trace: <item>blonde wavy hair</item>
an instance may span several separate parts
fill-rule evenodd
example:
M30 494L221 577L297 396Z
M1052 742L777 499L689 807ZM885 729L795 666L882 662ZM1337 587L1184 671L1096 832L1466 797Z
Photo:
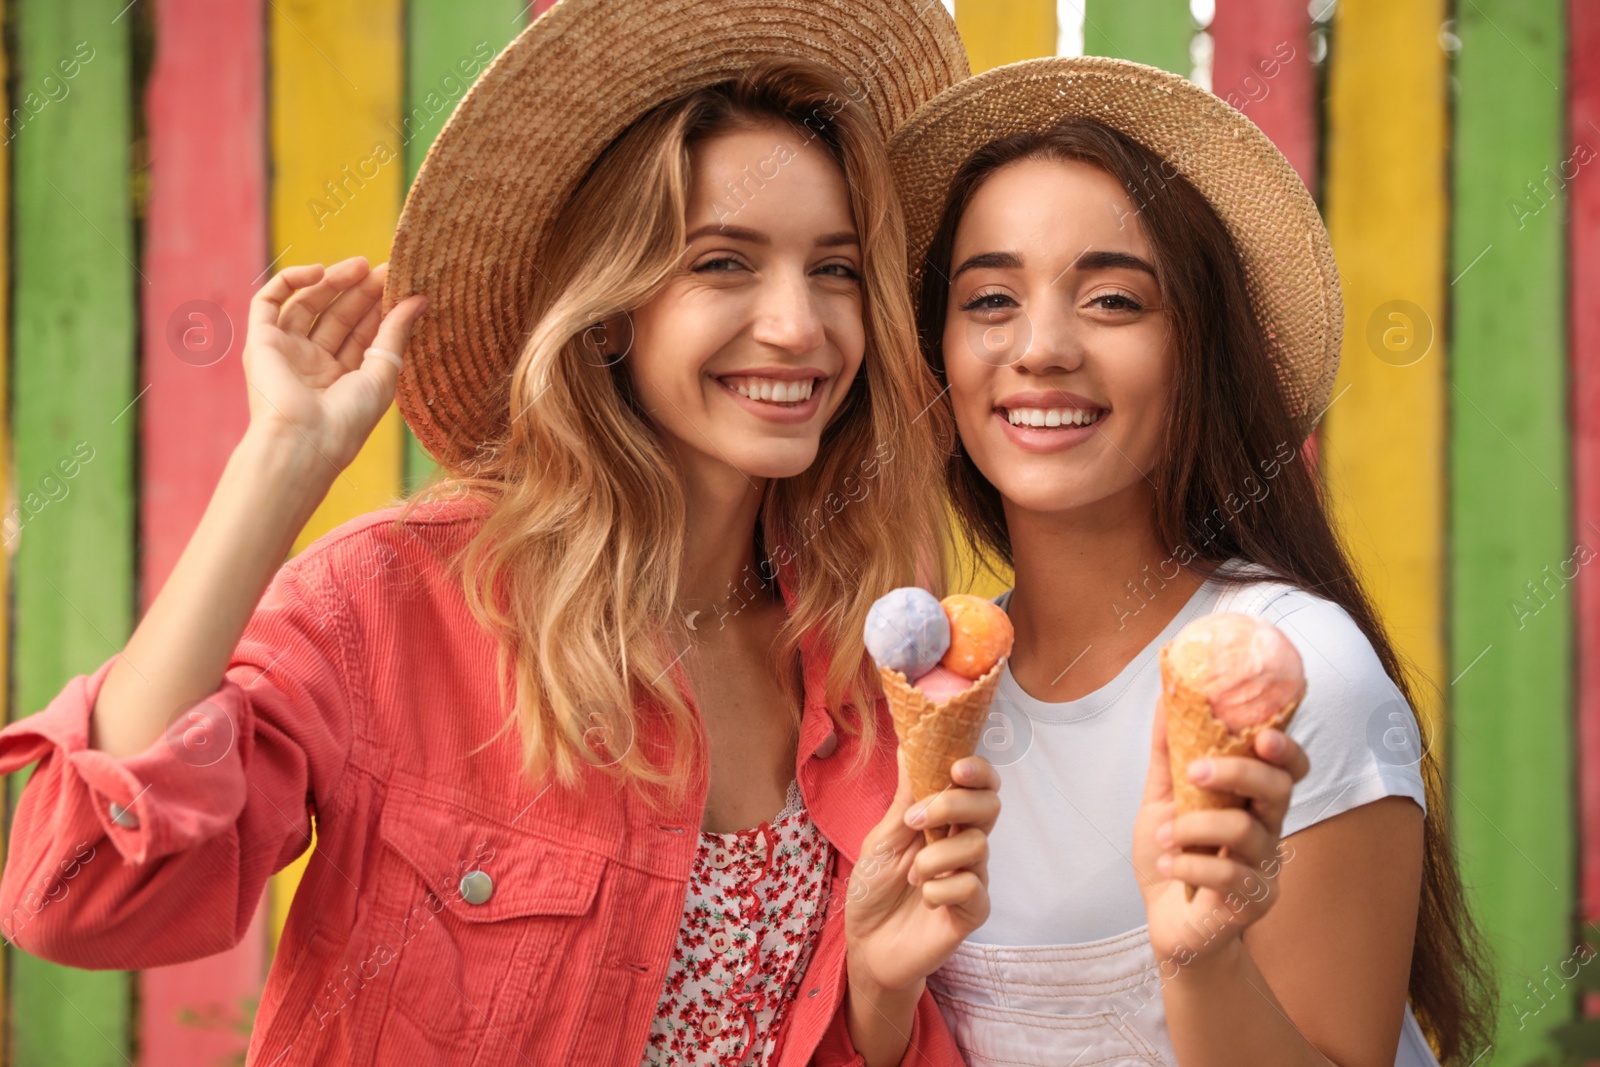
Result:
M869 114L833 73L806 63L762 64L739 79L695 91L658 107L621 134L596 161L557 221L535 288L532 330L509 377L508 431L464 471L439 473L400 514L443 493L481 496L491 510L459 561L472 613L499 639L502 678L514 679L514 706L506 723L520 725L526 773L574 784L585 765L610 768L633 785L665 785L681 796L701 743L697 717L673 679L679 572L685 537L685 502L678 474L654 428L630 400L627 360L597 360L592 330L651 300L677 270L685 246L693 147L725 132L776 121L827 147L844 173L863 250L864 366L823 434L816 462L800 476L767 482L755 540L760 583L781 582L793 597L773 660L798 722L800 654L829 656L825 699L837 730L860 737L858 768L875 746L877 685L865 659L861 631L871 601L891 588L921 582L941 591L944 518L939 489L949 425L933 376L919 356L908 289L903 226L884 147ZM645 714L665 716L670 750L653 759L636 743Z

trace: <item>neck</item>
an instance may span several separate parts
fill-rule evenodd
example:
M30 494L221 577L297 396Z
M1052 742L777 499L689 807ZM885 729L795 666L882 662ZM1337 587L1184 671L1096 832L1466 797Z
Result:
M679 572L678 597L681 605L709 607L723 605L731 599L747 601L761 588L763 575L754 557L754 535L764 494L765 480L748 478L732 467L693 461L679 464L686 511L684 550Z
M1046 700L1074 699L1107 682L1174 617L1204 579L1175 560L1173 548L1159 543L1154 526L1154 492L1142 481L1128 491L1086 507L1055 513L1028 512L1007 504L1006 513L1015 566L1015 589L1008 609L1016 631L1014 671L1025 688Z

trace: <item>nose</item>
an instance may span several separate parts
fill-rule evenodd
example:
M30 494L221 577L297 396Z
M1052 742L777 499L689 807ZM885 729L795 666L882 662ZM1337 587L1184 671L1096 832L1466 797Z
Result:
M752 337L757 341L798 355L814 351L824 344L825 332L807 276L802 270L780 272L770 277L763 286L759 297Z
M1084 364L1084 331L1070 304L1054 298L1031 301L1025 311L1025 321L1019 325L1019 330L1032 333L1027 339L1020 338L1018 348L1023 354L1011 365L1022 373L1041 374L1053 371L1063 372L1079 369Z

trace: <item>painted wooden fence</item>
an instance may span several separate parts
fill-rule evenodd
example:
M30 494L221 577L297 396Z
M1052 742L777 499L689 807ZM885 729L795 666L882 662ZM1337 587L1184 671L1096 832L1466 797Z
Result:
M1578 1014L1577 986L1549 980L1574 953L1580 920L1600 917L1600 590L1589 562L1600 556L1600 70L1600 5L1591 0L1341 0L1216 0L1215 8L1182 0L958 0L953 7L976 69L1054 52L1058 39L1200 77L1273 136L1323 205L1340 263L1348 316L1341 374L1320 432L1321 469L1343 533L1425 695L1431 742L1449 757L1449 804L1473 903L1497 958L1504 1004L1496 1045L1478 1061L1525 1067L1546 1029ZM11 30L0 53L9 95L0 174L0 484L5 502L0 665L13 719L40 709L65 681L120 649L191 533L247 416L239 351L248 295L280 264L384 257L405 190L439 128L484 64L550 0L5 0ZM21 1065L212 1064L239 1062L258 993L303 863L277 875L244 944L215 958L137 974L70 970L6 947L3 1062ZM297 543L419 485L433 466L392 411Z

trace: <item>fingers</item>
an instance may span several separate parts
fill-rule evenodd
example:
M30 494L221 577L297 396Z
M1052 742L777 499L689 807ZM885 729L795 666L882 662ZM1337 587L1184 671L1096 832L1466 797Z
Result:
M1256 816L1275 834L1279 833L1289 805L1294 782L1288 771L1251 757L1214 757L1196 761L1188 767L1189 781L1210 791L1233 794L1249 800Z
M370 346L403 355L409 342L411 331L416 320L429 306L429 298L421 294L415 294L399 302L381 321Z
M322 264L289 266L273 276L251 299L249 317L250 325L277 326L283 304L296 292L320 280L325 272Z
M924 846L916 855L907 876L911 885L924 884L963 872L976 873L981 880L986 880L986 864L988 856L988 834L973 826L958 833Z
M405 365L405 348L411 338L411 326L427 307L427 298L420 293L401 300L376 326L371 344L361 344L359 353L355 348L362 340L362 328L358 327L346 343L346 349L339 349L339 362L348 364L358 359L357 368L364 374L370 374L377 382L385 404L394 399L395 385L400 379L400 368Z
M922 885L922 898L924 906L931 908L969 906L983 902L986 910L987 890L983 882L972 872L963 872Z
M969 757L958 761L952 766L952 776L958 783L923 801L913 805L904 814L906 825L917 828L928 828L944 826L974 826L986 834L991 831L1000 811L998 772L982 757Z
M1232 858L1193 853L1164 854L1157 862L1158 868L1164 876L1194 886L1198 889L1211 889L1224 898L1231 894L1242 900L1258 903L1271 894L1271 882L1251 867Z
M1275 854L1278 838L1264 826L1258 818L1244 808L1191 812L1159 826L1156 832L1157 844L1164 849L1200 846L1213 848L1226 847L1231 857L1250 867L1259 867Z
M368 316L374 306L381 306L384 283L387 273L387 264L381 264L371 270L352 287L338 295L312 325L309 336L312 342L328 353L339 354L351 334Z
M1295 783L1305 778L1310 768L1309 758L1302 747L1285 733L1277 729L1265 729L1258 733L1255 744L1255 751L1262 759L1287 771Z
M327 268L320 279L313 284L297 291L284 302L277 323L278 327L288 333L308 335L315 319L332 304L338 296L356 285L368 275L369 269L366 258L358 256L338 262Z
M1000 786L1000 777L996 768L983 757L975 755L958 760L951 766L951 776L954 783L962 788L985 790L998 790Z
M974 827L986 834L992 830L1001 808L999 796L992 790L974 790L951 787L922 802L914 805L904 813L904 820L908 826L920 829L943 827Z
M381 320L381 299L371 304L362 318L353 328L340 346L335 356L339 363L348 370L359 369L363 362L367 351L372 345L378 331Z

